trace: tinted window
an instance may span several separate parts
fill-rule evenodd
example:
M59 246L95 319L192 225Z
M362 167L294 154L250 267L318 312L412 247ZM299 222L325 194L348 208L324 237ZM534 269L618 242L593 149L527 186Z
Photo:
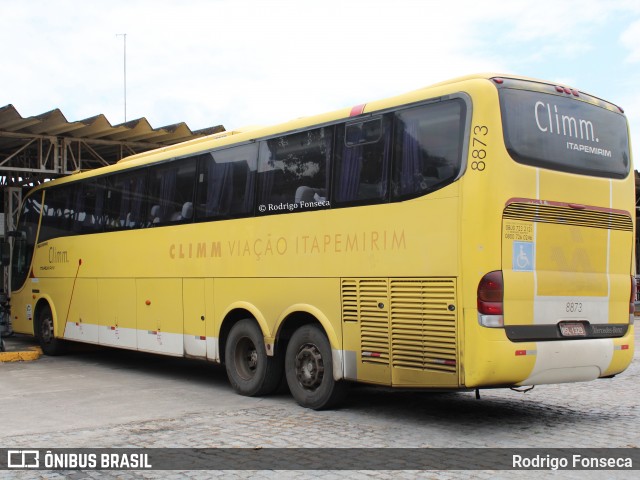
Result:
M196 214L198 219L215 218L225 218L243 216L253 213L254 188L257 168L258 147L256 143L234 147L199 156L199 166Z
M105 188L106 190L104 228L107 230L112 230L124 228L140 228L148 225L149 219L145 212L146 179L146 171L142 170L134 171L116 174L105 178Z
M377 142L381 139L383 130L382 127L382 118L379 118L371 120L348 124L345 127L345 140L344 142L347 147L352 147L369 143L373 143Z
M88 182L82 182L64 185L46 190L45 197L39 242L58 237L88 233L95 233L101 231L103 226L104 196L104 189L97 186L97 182L93 180Z
M403 110L396 114L394 165L393 172L393 198L400 198L421 195L441 187L453 181L459 174L462 160L463 138L466 114L466 106L462 100L451 100Z
M94 233L102 230L102 223L104 204L104 188L99 188L97 180L92 180L72 185L71 191L73 198L73 216L71 224L67 234L75 234Z
M41 242L49 239L68 235L72 233L76 216L75 205L77 197L78 186L72 184L45 190L44 205L41 230L39 240Z
M81 224L81 233L93 233L102 231L106 223L106 208L105 204L108 193L105 178L102 179L93 179L87 183L83 183L83 191L85 211L84 218L82 218L82 212L78 220Z
M336 168L334 188L334 197L337 202L361 202L382 201L388 197L388 174L391 151L391 116L341 125L337 129Z
M148 212L147 225L154 225L189 221L193 219L193 204L196 173L196 162L193 158L188 160L174 161L167 164L153 166L150 170L149 200L147 204Z
M575 173L614 178L625 178L629 172L630 166L626 119L623 115L585 102L578 99L536 92L502 88L500 92L500 97L505 143L510 154L516 161L529 165Z
M258 213L280 213L328 207L329 165L332 142L332 128L321 128L284 136L261 142L258 169L258 182L259 190Z

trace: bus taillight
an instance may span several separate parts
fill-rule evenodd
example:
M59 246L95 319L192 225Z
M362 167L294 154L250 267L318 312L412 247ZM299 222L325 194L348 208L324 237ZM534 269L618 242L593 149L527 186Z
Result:
M504 289L502 271L494 271L488 273L480 280L477 291L477 303L479 323L486 327L504 327L503 306Z

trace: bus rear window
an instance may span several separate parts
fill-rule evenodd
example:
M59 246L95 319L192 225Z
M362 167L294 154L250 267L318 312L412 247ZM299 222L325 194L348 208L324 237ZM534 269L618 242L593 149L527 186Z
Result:
M573 98L517 89L502 88L499 92L505 142L508 151L515 160L524 164L572 173L611 178L625 178L630 172L629 146L626 120L623 115L589 103Z

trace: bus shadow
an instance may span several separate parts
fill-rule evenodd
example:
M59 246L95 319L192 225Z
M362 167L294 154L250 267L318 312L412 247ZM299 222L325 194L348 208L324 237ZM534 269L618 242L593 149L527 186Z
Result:
M177 380L181 382L214 387L229 385L224 367L205 360L169 356L132 350L128 350L85 344L74 343L70 348L67 356L70 361L77 361L81 363L91 362L107 369L134 371L146 376L169 380Z
M347 411L365 416L415 425L440 425L446 428L470 428L476 431L484 429L492 432L496 427L517 429L524 432L539 427L563 428L574 425L598 425L609 421L617 423L635 421L635 417L608 405L602 405L596 409L586 406L570 405L558 398L550 398L544 394L519 393L504 389L481 391L481 398L476 400L474 392L446 392L400 391L354 385L344 407Z

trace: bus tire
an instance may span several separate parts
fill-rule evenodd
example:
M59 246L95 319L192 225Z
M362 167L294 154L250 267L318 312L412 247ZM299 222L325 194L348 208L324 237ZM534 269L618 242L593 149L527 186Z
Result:
M318 326L309 324L301 327L294 332L288 344L285 359L285 372L290 391L299 405L316 410L326 409L337 406L344 398L347 392L347 384L333 379L333 362L331 346L326 335Z
M227 375L232 386L237 393L246 396L259 396L273 393L278 388L282 374L282 362L281 357L267 355L262 331L253 319L242 319L232 327L226 342L225 351L225 364Z
M47 304L40 308L39 308L34 326L34 334L44 354L51 356L57 356L66 353L66 343L62 340L55 337L54 322L52 312L50 306Z

